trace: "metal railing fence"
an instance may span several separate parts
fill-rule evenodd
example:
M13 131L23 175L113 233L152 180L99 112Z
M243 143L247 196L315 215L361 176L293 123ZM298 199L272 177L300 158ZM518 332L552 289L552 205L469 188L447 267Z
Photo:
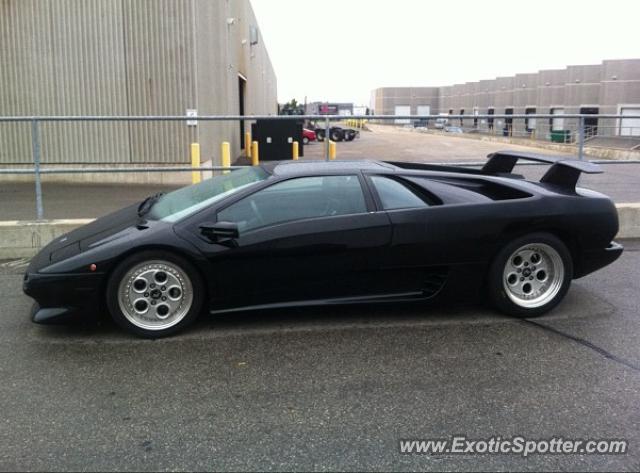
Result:
M420 123L431 129L437 120L447 119L449 127L461 126L463 132L476 132L491 131L502 125L503 136L514 136L522 132L513 125L519 121L526 124L536 119L536 128L546 119L552 129L554 120L563 120L563 125L573 123L568 129L550 131L562 131L570 138L564 142L577 144L577 159L584 159L584 147L587 140L593 138L593 127L586 126L594 120L613 120L615 124L610 127L630 133L630 137L640 139L640 128L624 125L623 120L640 120L640 115L592 114L484 114L480 115L363 115L353 116L331 115L218 115L184 116L0 116L0 123L30 123L31 154L33 168L0 168L0 175L15 174L33 174L35 179L36 214L38 220L43 220L44 216L42 193L42 175L51 174L118 173L165 172L193 172L194 168L190 166L95 167L87 168L74 167L56 168L42 168L42 151L40 133L40 126L44 123L75 122L242 122L252 122L265 119L276 120L313 121L324 125L325 136L329 137L332 122L341 122L347 120L357 120L361 123L374 122L401 125L405 123L412 125ZM218 172L236 169L241 166L199 166L196 170ZM330 139L325 139L325 159L329 160L331 145ZM482 162L454 162L450 163L461 166L480 166ZM617 161L604 160L591 162L604 163L612 163ZM531 130L527 128L525 136L531 137ZM634 161L620 161L628 164ZM470 122L473 126L464 126Z

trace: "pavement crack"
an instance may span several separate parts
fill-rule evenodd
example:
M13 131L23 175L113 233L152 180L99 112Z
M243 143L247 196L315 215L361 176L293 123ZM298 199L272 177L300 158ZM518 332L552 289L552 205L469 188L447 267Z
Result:
M605 349L596 345L585 339L562 331L550 326L546 325L527 319L523 319L522 322L552 333L575 342L597 353L607 359L631 369L637 372L640 372L640 365L635 364L632 362L611 353Z

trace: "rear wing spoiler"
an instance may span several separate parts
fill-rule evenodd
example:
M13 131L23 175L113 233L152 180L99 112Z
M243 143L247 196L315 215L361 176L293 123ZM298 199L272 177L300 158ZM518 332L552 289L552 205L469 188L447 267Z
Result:
M547 163L552 165L539 182L554 185L568 189L575 189L577 183L581 173L594 174L598 174L603 172L602 168L598 165L587 161L581 161L573 159L569 159L563 156L554 156L514 151L499 151L488 155L488 161L482 168L482 173L495 175L506 174L511 174L515 166L519 160Z

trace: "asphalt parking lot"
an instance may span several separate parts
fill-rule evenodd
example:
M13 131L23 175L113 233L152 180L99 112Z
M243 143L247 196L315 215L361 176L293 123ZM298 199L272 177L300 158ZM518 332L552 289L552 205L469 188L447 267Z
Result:
M21 294L22 261L0 263L0 413L0 470L377 470L492 470L637 471L640 467L640 407L637 396L640 391L640 241L626 241L626 253L614 264L575 283L563 304L548 316L529 321L506 318L479 306L400 306L302 309L237 314L220 319L205 318L185 335L159 341L138 340L115 329L111 324L63 327L39 327L28 322L30 300ZM398 439L447 437L461 434L474 438L521 435L531 438L613 438L629 440L629 453L622 455L535 455L525 459L514 455L476 455L406 456L399 454Z
M458 162L483 161L489 153L507 148L523 151L542 152L538 149L492 142L485 142L440 134L411 133L392 127L376 126L373 132L362 131L361 138L350 143L338 143L338 159L367 159L442 162ZM52 182L44 178L43 189L45 217L50 219L71 218L95 218L129 205L139 202L147 196L179 187L178 185L158 185L74 184ZM581 178L581 185L606 193L619 203L640 202L640 165L636 164L603 165L605 173L601 175L586 175ZM0 206L0 221L13 220L29 220L35 218L35 204L34 185L30 183L3 182L0 186L0 201L11 202L11 205ZM518 166L515 170L532 179L539 179L548 166ZM305 159L324 159L324 147L322 143L313 143L306 147Z

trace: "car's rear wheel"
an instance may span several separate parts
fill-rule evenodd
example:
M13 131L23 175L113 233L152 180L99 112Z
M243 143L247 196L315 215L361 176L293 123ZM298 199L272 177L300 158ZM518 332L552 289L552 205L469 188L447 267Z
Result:
M551 233L536 233L519 238L506 245L496 257L491 267L489 277L489 295L494 305L504 313L520 317L532 317L542 315L556 306L564 297L570 286L573 274L573 267L571 255L565 244Z
M194 267L182 257L164 251L145 251L125 259L115 270L109 280L106 293L108 309L116 323L134 334L148 338L158 338L174 334L182 330L194 321L200 313L203 300L203 287L201 279Z
M335 142L339 142L343 140L344 138L344 134L338 130L335 130L331 132L331 140Z
M304 136L302 140L304 145L308 145L310 141L308 137Z

